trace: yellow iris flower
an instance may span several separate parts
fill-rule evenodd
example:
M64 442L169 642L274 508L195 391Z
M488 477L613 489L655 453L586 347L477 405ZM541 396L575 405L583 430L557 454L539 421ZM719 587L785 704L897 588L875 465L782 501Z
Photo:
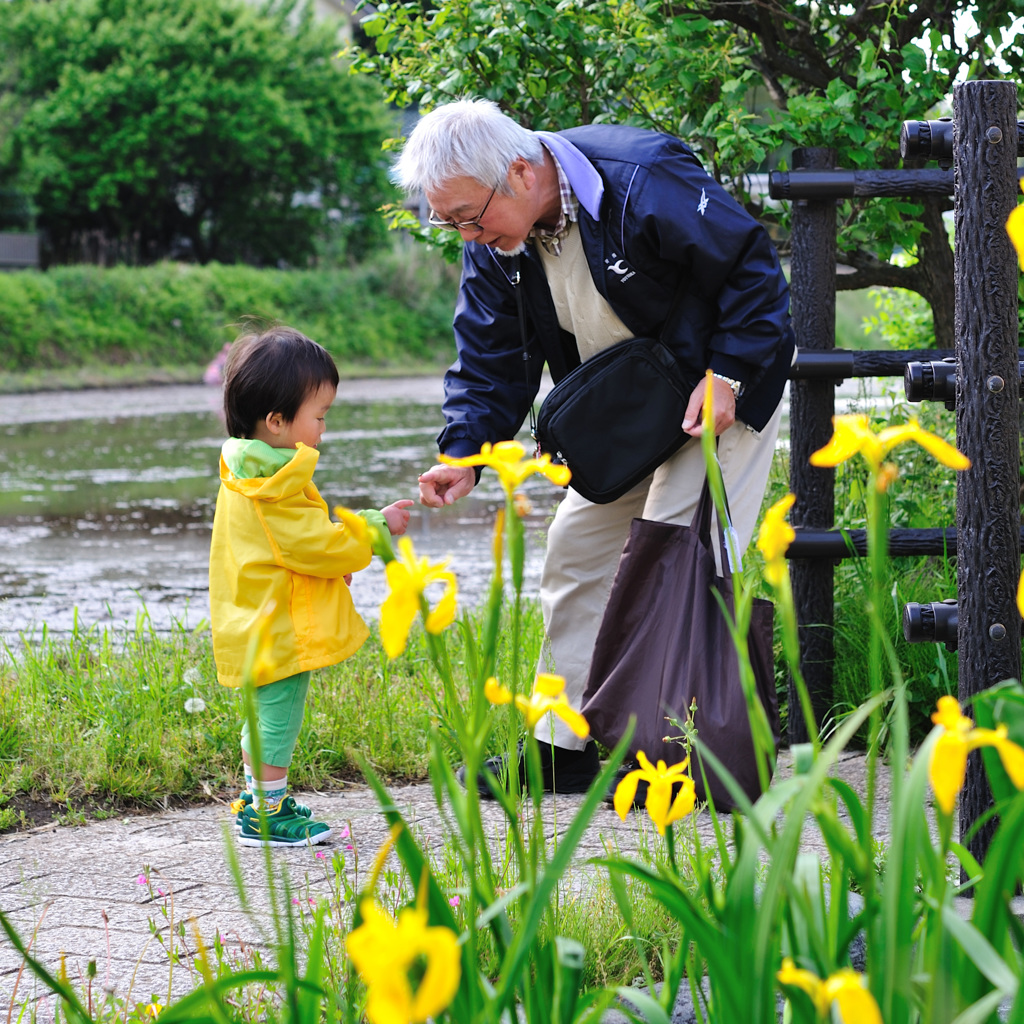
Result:
M827 445L812 454L809 461L812 465L822 467L835 467L858 453L866 459L879 491L885 491L895 475L891 467L882 463L886 454L896 446L909 441L917 443L944 465L955 470L964 470L970 467L970 460L946 441L920 427L916 418L907 423L885 428L876 434L869 425L869 418L863 414L851 414L833 417L834 433Z
M830 1020L830 1007L836 1002L843 1024L882 1024L882 1019L876 1000L864 985L863 976L849 968L843 968L823 980L809 971L796 967L794 961L787 956L776 976L780 984L798 988L810 995L820 1020Z
M586 738L589 734L589 725L581 714L570 706L564 693L565 681L561 676L540 672L536 678L533 692L529 698L522 695L515 695L514 703L524 716L526 728L531 730L546 713L551 712L561 719L578 738ZM513 702L513 694L493 677L485 682L484 694L490 703L500 705Z
M516 440L495 443L484 443L479 454L456 459L440 454L440 461L445 464L460 467L486 466L495 470L508 497L512 498L527 477L539 473L559 486L567 485L572 475L566 465L551 464L551 456L545 453L538 458L525 459L525 448Z
M1024 206L1017 206L1010 214L1006 223L1006 229L1017 253L1021 269L1024 270ZM1024 192L1024 180L1019 184Z
M955 807L956 799L964 784L968 754L972 750L988 746L996 748L1007 774L1018 789L1024 789L1024 749L1008 739L1006 725L1000 725L994 730L973 727L973 720L962 715L958 701L949 695L939 698L936 712L931 715L932 721L943 730L933 748L929 764L929 779L938 804L945 814L952 814Z
M421 601L428 586L435 583L445 583L445 590L435 608L427 614L424 624L425 629L432 634L440 633L455 620L457 585L454 574L444 570L448 560L431 565L426 558L417 558L411 540L403 536L398 542L399 556L384 567L390 591L380 610L380 631L382 643L389 658L396 658L405 648L412 623L421 609Z
M1024 618L1024 574L1022 574L1019 581L1016 599L1017 606L1020 613Z
M668 768L662 759L654 766L643 751L638 751L636 757L641 767L626 774L616 788L614 796L614 809L623 821L632 807L638 785L641 780L646 781L648 785L645 808L661 835L665 834L666 826L692 813L696 802L694 783L687 773L689 758ZM672 795L673 785L679 785L679 791L673 801Z
M378 907L372 897L364 897L360 904L363 923L350 933L346 941L348 955L367 986L366 1015L371 1024L415 1024L436 1016L448 1006L458 991L461 972L460 952L456 935L449 928L429 926L426 906L407 907L401 910L396 921ZM420 978L415 988L411 981Z
M761 524L756 544L766 561L765 576L775 588L781 585L788 571L785 554L796 535L792 526L786 521L785 517L795 502L795 494L789 493L768 509Z

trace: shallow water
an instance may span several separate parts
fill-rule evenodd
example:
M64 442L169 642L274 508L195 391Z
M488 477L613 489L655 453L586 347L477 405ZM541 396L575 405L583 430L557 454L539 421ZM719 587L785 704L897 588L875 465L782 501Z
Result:
M62 633L78 627L134 625L142 615L159 631L180 623L193 628L208 617L207 583L209 540L218 483L218 452L224 438L218 389L198 386L106 390L0 397L0 613L0 637L14 644L22 634ZM435 462L441 391L439 378L344 381L328 419L315 481L330 506L381 507L401 497L417 497L416 476ZM450 556L464 606L474 606L490 584L493 515L504 499L493 473L486 472L471 496L448 509L428 510L416 504L409 530L418 554L437 560ZM543 527L563 492L542 478L531 478L525 488L535 507L527 522L529 534L526 592L536 594L543 549ZM353 581L356 608L367 618L374 618L385 593L383 568L377 559Z
M78 628L135 625L141 618L159 632L178 624L194 628L208 618L208 542L218 485L218 452L225 436L218 389L199 385L0 396L0 640L15 645L23 634L62 633ZM439 377L343 381L329 417L315 480L327 502L356 508L381 507L401 497L417 498L416 476L435 462L443 386ZM448 557L459 581L461 604L471 608L486 594L492 569L491 530L503 496L494 474L487 470L471 496L442 511L415 505L409 530L418 554L434 561ZM564 492L536 476L524 486L535 508L528 518L526 595L537 595L546 523ZM364 618L375 619L386 591L382 565L377 559L353 581L353 597ZM837 389L837 411L887 401L879 382L847 381ZM784 414L781 447L789 430Z

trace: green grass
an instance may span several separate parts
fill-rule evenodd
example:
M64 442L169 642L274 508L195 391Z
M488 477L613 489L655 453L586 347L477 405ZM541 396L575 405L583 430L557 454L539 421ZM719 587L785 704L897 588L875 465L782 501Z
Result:
M902 638L902 609L907 602L929 603L956 596L956 562L940 556L890 558L887 589L892 598L888 607L887 633L894 646L897 663L908 684L907 696L911 721L919 723L911 738L919 742L930 726L930 714L939 695L957 693L957 655L937 643L910 644ZM864 558L845 558L834 566L834 722L865 701L870 696L866 667L869 631L864 595L867 591L867 564ZM907 445L893 454L900 473L888 492L890 524L893 528L943 528L955 526L956 479L953 472L944 468L922 450ZM835 478L835 528L864 528L864 491L868 483L867 469L862 459L854 459L837 468ZM875 429L890 422L901 423L915 415L925 428L951 440L955 433L954 414L935 404L912 405L897 401L890 412L873 414ZM775 458L761 513L790 490L788 458ZM776 620L776 679L783 715L783 735L787 710L784 705L789 679L781 653L781 640ZM758 582L758 596L773 597L762 577L760 557L753 551L747 573ZM863 743L867 734L861 733L857 740Z
M67 267L0 275L0 393L198 382L209 360L236 334L231 324L243 315L254 314L292 324L327 346L337 360L343 377L437 372L451 361L451 316L455 300L455 272L438 256L418 247L385 253L355 268L305 271L279 271L240 267L163 264L147 268ZM877 301L867 289L836 294L836 347L850 349L887 348L891 342L876 329L865 334L864 320L878 315Z
M213 794L234 796L240 786L241 693L218 685L207 625L157 635L142 614L132 632L93 628L58 637L43 633L3 659L0 669L0 829L19 825L18 814L3 806L20 793L53 803L56 814L102 810L104 806L158 807L166 800L206 800ZM416 633L405 654L389 664L375 634L350 660L315 673L289 778L297 788L323 788L358 777L352 754L359 753L390 781L419 781L427 776L428 740L432 722L445 723L439 692L420 634ZM534 605L527 609L523 648L526 656L536 659L541 633L539 610ZM457 630L449 639L453 660L462 657Z

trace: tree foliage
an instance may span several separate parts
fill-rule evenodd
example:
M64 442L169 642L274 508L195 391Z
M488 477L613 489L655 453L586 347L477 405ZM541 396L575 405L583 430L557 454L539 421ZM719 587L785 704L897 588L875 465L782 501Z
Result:
M117 259L146 262L181 250L198 260L303 263L313 255L317 239L347 235L350 251L365 249L380 239L379 219L373 212L390 190L380 143L394 129L375 84L353 76L338 62L335 28L317 22L293 0L255 7L241 0L11 0L0 5L0 65L5 71L0 126L8 129L1 164L18 170L56 260L75 258L85 238L98 238Z
M901 121L948 114L953 82L964 77L1015 77L1024 67L1024 39L1009 31L1021 6L1019 0L990 0L979 10L957 0L824 0L815 3L775 0L671 3L664 0L439 0L376 3L361 24L374 45L355 57L356 66L383 81L389 100L428 108L467 95L489 97L530 128L555 130L579 123L611 121L657 128L683 137L698 151L710 172L774 230L784 250L788 211L769 204L745 175L777 165L784 168L794 147L832 147L838 168L897 168ZM855 272L841 275L838 287L898 286L923 294L934 310L939 345L952 347L953 261L942 215L952 201L938 198L922 202L853 199L840 204L837 259ZM895 266L889 260L897 249L920 258Z

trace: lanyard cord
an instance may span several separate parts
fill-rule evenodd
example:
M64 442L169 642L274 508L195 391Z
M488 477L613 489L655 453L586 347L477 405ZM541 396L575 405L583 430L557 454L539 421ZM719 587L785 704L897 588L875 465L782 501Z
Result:
M516 300L522 347L522 356L524 375L528 394L530 387L529 362L524 307L521 289L520 258L518 254L514 258L514 272L511 280ZM530 435L536 441L538 440L534 405L531 401L529 416Z

